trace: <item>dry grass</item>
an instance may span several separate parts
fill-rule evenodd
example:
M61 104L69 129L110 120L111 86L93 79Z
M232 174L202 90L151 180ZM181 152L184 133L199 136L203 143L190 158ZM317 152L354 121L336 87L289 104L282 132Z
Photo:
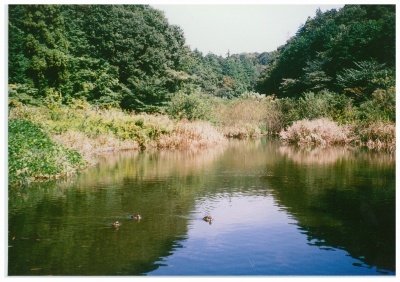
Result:
M287 130L282 130L279 135L281 140L285 143L296 143L300 145L311 145L326 146L338 144L349 144L353 140L351 132L347 126L343 126L339 125L336 122L323 118L319 119L311 120L302 120L294 122Z
M216 130L216 128L212 126L207 122L202 122L198 121L194 122L180 121L175 126L172 132L165 134L161 134L157 142L157 147L162 148L197 148L210 147L224 143L226 140L223 135L223 134Z
M213 110L213 115L221 128L225 136L230 137L244 138L251 137L257 137L266 133L273 134L279 131L283 126L283 115L281 111L276 108L275 101L270 97L259 99L240 99L224 103L217 103Z
M237 123L237 124L230 126L226 126L222 127L222 131L224 136L226 136L230 138L240 138L257 137L261 135L261 130L257 125L248 123Z
M139 145L136 141L132 140L121 140L110 134L103 134L93 138L90 137L81 132L71 130L54 136L53 135L53 139L59 143L63 144L65 147L72 148L79 152L89 163L95 163L94 158L99 155L106 152L126 150L135 150L139 149Z
M375 122L369 124L365 126L359 126L355 129L358 133L361 143L365 144L369 149L380 150L386 150L390 152L395 152L396 148L396 127L394 123Z

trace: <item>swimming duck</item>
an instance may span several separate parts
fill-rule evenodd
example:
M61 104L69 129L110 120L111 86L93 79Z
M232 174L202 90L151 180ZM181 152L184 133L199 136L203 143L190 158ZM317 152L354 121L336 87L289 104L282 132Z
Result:
M212 221L212 217L210 215L206 215L208 216L203 217L203 220L210 223L210 225Z
M142 219L140 215L132 215L129 217L135 220L139 220Z
M112 226L117 227L121 226L120 225L120 222L118 221L116 221L112 223Z

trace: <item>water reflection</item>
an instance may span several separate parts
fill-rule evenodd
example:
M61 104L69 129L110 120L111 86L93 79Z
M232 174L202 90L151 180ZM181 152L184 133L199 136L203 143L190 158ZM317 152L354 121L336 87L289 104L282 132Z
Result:
M284 205L288 207L290 212L296 216L300 228L307 236L310 244L326 248L334 247L347 250L352 256L359 259L367 266L373 265L385 269L395 271L395 161L393 156L383 154L379 155L356 149L350 149L332 148L307 151L292 147L285 147L278 150L288 158L285 165L281 166L280 174L287 175L287 180L277 179L275 186L280 186L292 181L298 184L289 185L290 189L275 189L275 196Z
M308 147L286 146L280 146L278 150L282 155L287 157L297 164L306 165L326 165L333 164L339 161L349 159L356 159L356 161L367 161L372 164L377 165L387 165L391 166L395 164L395 155L370 151L365 151L367 149L350 147Z
M8 267L9 275L267 275L371 275L395 272L395 158L389 155L376 154L353 148L300 149L295 147L280 147L279 142L264 140L233 141L228 146L198 151L176 151L130 152L104 156L98 165L69 180L38 184L9 190L9 230ZM208 214L214 218L211 225L201 219ZM130 218L131 214L140 214L143 218L139 221ZM118 220L122 224L116 228L110 224Z

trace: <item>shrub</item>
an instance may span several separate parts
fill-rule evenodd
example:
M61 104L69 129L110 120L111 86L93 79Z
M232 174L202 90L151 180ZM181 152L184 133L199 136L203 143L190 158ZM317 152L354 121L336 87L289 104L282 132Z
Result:
M139 149L139 143L133 140L122 140L117 138L111 134L103 134L93 138L91 138L81 132L71 130L64 133L54 136L54 139L65 146L65 147L72 148L78 152L84 157L87 162L94 163L94 157L102 153L110 151L130 150L134 150Z
M78 169L86 164L80 155L74 150L68 149L52 141L48 134L44 133L41 128L29 121L11 119L8 125L8 156L9 184L25 183L37 180L57 178L64 175L69 175L73 173Z
M173 96L166 109L166 111L172 118L177 119L181 119L185 118L189 120L211 120L210 111L211 105L210 100L198 92L194 92L190 94L186 94L183 92L178 92Z
M367 122L383 121L384 122L395 122L396 116L396 100L395 102L396 95L396 91L395 86L386 90L382 90L380 89L373 92L372 98L366 101L360 105L359 110L359 118L357 119Z
M297 102L297 106L295 109L297 112L297 119L311 119L326 118L338 121L338 122L345 123L349 121L354 119L355 115L354 110L352 106L352 99L343 94L339 94L331 92L325 90L317 93L309 92L303 94L301 98Z
M201 121L191 122L181 121L176 124L174 130L170 133L161 135L156 145L160 148L170 148L174 149L179 148L193 148L208 147L218 145L224 143L225 139L223 135L213 127L210 123L206 122L199 122Z
M267 96L251 92L246 92L240 96L240 98L232 100L217 98L213 100L212 115L214 118L213 123L220 127L225 136L241 138L254 137L266 134L276 134L285 126L285 116L281 108L280 100L275 99L275 95Z
M293 98L282 98L276 100L276 105L277 111L281 113L283 126L280 128L282 129L285 127L290 125L295 121L300 119L299 114L297 101Z
M379 122L374 122L367 124L356 124L353 130L357 133L357 137L361 143L366 145L370 149L382 150L386 150L393 153L396 149L396 127L394 123L389 122L385 122L377 121Z
M173 127L173 123L167 116L142 114L138 115L132 115L115 108L111 109L100 109L93 107L77 107L65 106L55 107L51 109L44 107L30 107L22 106L10 110L9 118L19 118L31 121L44 127L51 133L55 135L63 135L69 131L79 132L92 139L95 139L100 136L112 136L117 139L122 140L129 140L137 142L142 149L147 146L161 134L171 131Z
M300 145L313 145L324 146L338 144L349 144L353 139L350 131L348 127L339 125L335 122L329 120L325 118L310 120L302 120L294 122L287 130L282 130L279 135L281 140L286 143L296 143Z
M9 84L8 86L9 104L10 107L13 107L17 105L23 105L21 104L30 105L39 105L43 103L39 99L38 90L27 84Z

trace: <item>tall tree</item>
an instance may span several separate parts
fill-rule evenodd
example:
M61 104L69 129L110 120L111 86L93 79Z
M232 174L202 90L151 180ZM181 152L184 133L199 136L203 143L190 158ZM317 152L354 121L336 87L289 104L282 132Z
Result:
M18 6L11 5L9 8L9 15L10 39L9 44L10 48L9 56L10 60L9 69L9 81L13 83L29 83L33 86L38 89L41 95L46 95L48 88L58 89L63 82L68 78L67 66L68 62L68 41L64 35L64 20L61 14L59 5L36 5Z
M270 94L274 93L280 96L299 97L303 92L319 90L324 88L336 91L344 90L337 80L337 76L345 70L354 67L357 62L372 60L380 64L384 64L389 68L394 67L395 61L395 5L347 5L339 10L331 10L323 13L319 9L314 18L310 18L299 29L296 35L283 46L278 49L279 55L270 68L263 75L264 79L256 86L259 91Z

